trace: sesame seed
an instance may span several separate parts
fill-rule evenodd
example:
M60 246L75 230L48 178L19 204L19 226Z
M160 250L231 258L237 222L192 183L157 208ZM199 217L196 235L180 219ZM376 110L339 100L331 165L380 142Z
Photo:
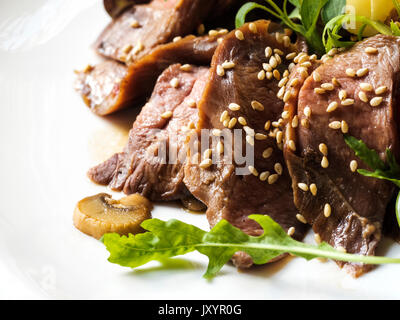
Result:
M286 84L288 81L288 77L285 77L281 79L278 85L279 88L281 88L286 85Z
M320 236L317 232L315 235L314 233L314 239L317 244L320 244L322 241Z
M333 56L337 54L338 52L337 48L333 48L326 54L329 56Z
M315 183L311 184L309 188L312 195L315 196L317 195L317 187Z
M210 30L208 33L209 36L217 36L218 35L218 31L216 30Z
M235 31L235 36L237 39L242 41L243 39L244 41L244 36L242 31L238 30Z
M255 135L255 139L260 141L261 140L265 140L267 139L267 135L259 133L256 133Z
M347 97L347 91L345 90L340 90L338 95L340 100L345 100Z
M282 116L283 119L288 119L290 115L289 112L290 111L283 111L281 116Z
M228 117L229 118L223 121L223 126L227 128L229 124L230 118Z
M188 72L192 70L192 66L189 64L185 64L181 66L180 69L181 70L185 72Z
M161 116L162 118L167 119L172 117L173 113L171 111L167 111L161 114Z
M211 158L212 153L212 149L206 149L203 153L203 159L207 159Z
M251 171L249 172L255 176L258 176L259 174L255 167L253 166L248 166L248 170Z
M247 143L248 143L252 146L254 146L254 138L251 136L247 135L246 138Z
M274 168L275 172L279 175L282 175L283 171L283 167L280 163L276 163L274 166Z
M273 72L273 75L276 80L280 80L281 78L281 76L279 70L275 69Z
M356 73L356 74L358 77L362 77L368 74L369 73L369 69L367 68L363 68L359 69Z
M267 63L263 63L263 69L268 72L271 72L273 70L271 66Z
M341 85L339 81L338 82L337 78L333 77L332 80L332 84L337 87L340 87Z
M314 91L316 94L325 94L326 92L327 91L322 88L315 88Z
M334 85L331 83L325 83L321 85L321 88L325 90L330 91L334 90Z
M222 38L218 38L217 41L218 44L222 43L224 39Z
M308 223L307 222L304 216L300 214L297 214L296 216L297 220L303 223L304 224Z
M277 174L273 174L268 177L268 182L269 184L273 184L279 179L279 175Z
M188 106L188 107L192 108L196 108L197 106L197 104L195 100L191 99L190 99L186 101L186 103Z
M373 86L371 84L367 83L361 83L360 85L360 89L366 92L374 91L373 90Z
M285 90L286 90L285 86L283 87L278 91L277 96L279 99L283 99L284 93L285 95Z
M293 140L289 140L288 142L288 146L292 151L296 151L296 145L294 141Z
M235 67L235 63L231 61L225 61L221 66L225 69L231 69Z
M237 117L236 119L235 117L231 119L228 124L228 128L231 129L235 126L237 122Z
M283 100L285 103L289 101L292 96L291 91L286 91L286 93L284 95Z
M291 42L291 40L289 36L285 35L283 38L283 43L285 48L288 48L290 46Z
M140 27L140 23L136 20L135 19L131 21L130 25L132 28L136 28Z
M276 135L276 140L278 144L282 143L283 139L283 133L282 131L278 131Z
M308 119L302 119L301 121L301 125L306 128L309 128L310 124Z
M304 54L300 56L298 60L298 63L301 64L309 60L309 56L305 54Z
M375 91L375 94L378 95L379 95L383 94L387 92L388 88L387 86L382 86L378 87Z
M294 52L287 54L286 57L287 60L291 60L295 58L297 54L296 52Z
M170 81L170 85L175 88L177 88L179 86L180 82L178 78L174 78Z
M299 79L295 78L291 80L290 81L288 85L289 87L293 87L297 86L298 83L299 85Z
M262 154L263 158L267 159L268 158L272 155L273 151L273 148L271 147L269 148L264 150Z
M133 48L132 52L133 54L137 54L144 49L144 47L141 41L138 41L134 48Z
M309 189L308 185L304 183L298 183L298 187L305 192L307 192Z
M181 36L177 36L173 38L173 42L177 42L183 39L182 38Z
M218 30L218 32L219 35L224 35L228 33L230 31L227 29L222 29Z
M307 61L300 64L301 67L305 67L308 68L312 66L311 62Z
M227 112L226 110L222 112L220 118L220 122L223 122L224 121L229 117L228 112L228 110Z
M308 106L307 105L304 109L304 111L303 111L306 117L308 118L310 117L312 112L311 113L311 108Z
M129 44L127 45L125 45L122 49L122 51L126 54L127 54L132 50L133 46Z
M233 111L237 111L240 110L241 107L239 107L241 106L235 103L230 103L228 107L229 109Z
M259 102L254 100L254 101L251 102L251 105L253 109L258 111L262 111L264 110L264 106Z
M273 56L269 59L269 63L270 65L273 69L277 67L278 65L278 63L275 57Z
M328 146L327 148L326 144L322 143L320 144L319 145L319 151L325 156L329 155L328 154Z
M210 159L206 159L202 161L199 165L200 168L204 169L209 168L212 164L212 160Z
M368 54L374 54L378 53L378 49L371 47L367 47L366 49L365 47L365 52Z
M348 75L350 77L355 77L356 75L356 71L354 69L350 68L346 69L346 75Z
M267 132L270 128L271 126L271 121L270 120L266 121L266 122L264 126L264 128Z
M249 26L249 30L253 33L257 33L257 27L254 23L250 23Z
M326 110L326 112L329 112L327 113L335 111L338 108L339 104L335 101L333 102L331 102L328 106Z
M308 73L307 69L303 67L299 68L299 70L300 74L303 79L307 78L309 74Z
M284 35L278 32L276 32L275 35L276 40L280 45L283 41L283 37Z
M241 117L240 118L239 116L238 121L242 126L247 126L247 122L245 118Z
M321 78L320 74L316 71L314 71L312 75L313 75L313 80L316 82L321 82L322 79Z
M290 63L288 67L289 72L291 72L296 65L294 64L296 63Z
M299 120L297 115L293 117L292 122L292 124L291 122L293 128L297 128L299 123Z
M381 97L375 97L371 99L370 104L371 106L376 107L380 105L383 101L383 98Z
M321 167L324 168L328 168L329 166L329 162L327 157L325 156L323 156L321 163Z
M88 73L92 71L94 68L92 65L88 64L87 64L83 70L84 73Z
M341 105L345 106L349 106L354 104L354 99L344 99L346 100L341 101Z
M369 101L368 98L368 97L364 91L360 91L358 94L359 99L364 102L367 103Z
M247 126L244 126L243 129L246 133L246 134L250 136L254 136L255 134L255 133L254 129L251 128Z
M273 52L272 48L268 46L268 47L265 48L265 54L266 58L270 58ZM270 71L269 69L268 71Z
M264 171L266 172L262 172L259 177L260 180L262 181L266 181L270 175L270 172L268 171Z
M222 154L224 151L224 145L220 140L217 144L216 149L218 153L218 154Z
M295 228L294 227L290 227L287 232L288 235L291 236L295 233Z
M331 214L332 210L330 204L326 203L324 207L324 215L327 219Z
M350 169L352 172L356 172L358 167L358 162L356 160L352 160L350 163Z
M266 77L269 81L270 80L273 78L273 73L271 72L266 72Z
M264 70L262 70L257 74L257 78L260 80L264 80L266 76L266 74Z
M220 65L218 65L217 67L217 71L216 69L218 75L222 77L223 76L225 75L225 69Z
M318 59L316 58L318 58L316 54L312 54L310 57L310 61L314 61Z

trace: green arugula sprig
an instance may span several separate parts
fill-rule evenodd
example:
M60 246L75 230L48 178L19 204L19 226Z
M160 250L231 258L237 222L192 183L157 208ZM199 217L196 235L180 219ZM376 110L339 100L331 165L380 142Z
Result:
M135 268L143 265L151 261L162 261L166 259L196 251L207 256L210 260L204 278L213 278L237 251L243 251L250 255L255 264L264 264L282 254L289 253L310 260L318 257L350 262L354 262L370 264L377 264L400 263L400 259L357 255L349 254L338 251L326 243L322 243L317 246L303 243L292 239L281 227L268 216L260 215L252 215L248 217L259 223L264 230L264 234L258 237L249 236L225 220L220 221L211 231L207 232L192 225L176 220L163 221L158 219L150 219L143 222L141 226L150 232L135 235L123 236L114 233L104 235L102 240L110 254L109 261L127 267Z
M323 54L324 48L320 33L317 29L317 24L322 9L329 0L289 0L297 9L289 15L287 11L287 0L284 0L282 9L277 6L272 0L266 0L268 6L264 6L254 2L249 2L243 5L236 15L236 28L240 28L245 23L248 13L256 9L262 9L281 21L288 27L305 38L309 45L319 54ZM293 21L298 19L300 23Z
M349 135L344 135L345 141L350 148L354 151L356 156L358 157L374 171L362 169L357 170L358 173L365 176L389 181L393 183L400 188L400 166L397 162L391 150L387 149L386 152L386 157L387 161L386 163L381 159L376 151L368 148L366 144L361 140L356 139L356 138ZM400 227L400 191L396 201L396 215Z

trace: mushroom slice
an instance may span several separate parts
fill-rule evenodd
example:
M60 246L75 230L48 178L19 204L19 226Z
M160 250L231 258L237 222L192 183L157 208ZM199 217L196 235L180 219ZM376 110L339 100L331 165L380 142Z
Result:
M114 200L111 195L104 193L99 194L85 198L78 202L73 215L73 221L76 228L85 233L99 240L105 233L117 233L122 235L126 235L130 233L135 234L142 231L140 224L145 220L151 218L151 213L152 205L150 201L136 193L118 200Z

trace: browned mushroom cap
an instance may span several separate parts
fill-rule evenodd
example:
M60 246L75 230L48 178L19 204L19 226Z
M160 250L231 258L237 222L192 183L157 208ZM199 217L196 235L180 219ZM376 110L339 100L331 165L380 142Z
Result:
M78 202L74 212L73 221L76 228L85 233L99 240L105 233L117 233L122 235L126 235L130 233L135 234L142 231L140 224L145 220L151 218L151 214L152 204L145 198L137 194L133 194L115 201L109 194L101 193L84 199Z

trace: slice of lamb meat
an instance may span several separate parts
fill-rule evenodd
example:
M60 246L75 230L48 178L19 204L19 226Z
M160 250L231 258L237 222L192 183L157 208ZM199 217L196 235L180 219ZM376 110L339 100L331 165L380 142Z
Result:
M127 107L131 106L144 98L150 96L159 75L169 66L176 63L202 65L209 65L211 61L213 54L218 44L218 40L222 35L206 36L200 37L188 36L178 41L158 46L152 50L149 54L134 62L127 67L122 63L108 59L92 67L78 73L76 88L81 94L85 102L95 114L106 115Z
M185 142L188 129L198 121L198 112L196 106L204 89L209 69L205 67L192 67L191 70L181 71L181 64L175 64L166 69L159 78L149 101L144 107L134 123L129 135L129 141L123 152L115 155L103 164L89 170L88 175L94 182L110 186L114 190L123 190L126 194L139 193L154 201L165 200L174 200L186 198L190 195L183 183L183 166L186 156L186 149Z
M209 13L216 1L188 0L154 0L147 4L141 4L135 5L125 11L117 18L111 21L110 23L98 38L94 45L98 53L106 57L125 62L128 64L146 55L159 44L164 44L170 42L177 36L184 36L190 34L202 21Z
M219 131L237 129L236 133L247 133L247 137L233 137L233 144L229 144L226 139L218 138L217 147L212 146L213 160L212 164L206 159L210 155L209 151L202 151L209 146L201 142L201 160L198 153L191 153L186 162L184 182L193 195L207 205L207 217L212 227L221 219L225 219L248 234L255 236L262 234L264 230L255 222L247 217L252 214L268 214L296 239L303 239L307 226L296 219L297 210L294 205L290 177L284 163L281 138L282 132L274 128L283 111L284 103L276 96L281 75L287 76L289 61L285 58L288 54L297 51L297 46L284 40L282 33L277 33L280 27L263 19L251 24L246 24L241 28L228 34L217 48L213 58L210 77L199 105L199 122L195 137L210 130L217 135ZM254 159L250 157L249 162L255 161L250 168L239 163L238 156L239 151L235 146L249 147L250 152L254 149ZM253 263L247 255L240 253L234 256L234 263L240 267L248 267ZM218 157L223 142L225 155L231 151L234 155L234 161L230 161L229 156ZM245 175L238 174L238 168L244 169ZM266 78L264 68L269 72Z
M298 102L295 91L286 107L290 119L287 126L284 152L286 161L293 183L295 204L306 221L312 225L317 241L325 241L333 246L354 254L373 255L380 239L385 210L393 194L392 184L380 180L363 176L354 171L356 162L359 168L367 168L345 143L343 133L347 133L365 142L369 148L376 149L383 160L387 148L397 153L398 135L394 111L400 66L399 38L379 35L368 39L355 45L352 49L328 59L307 78L298 94ZM344 267L356 277L373 268L369 265L338 262L339 266ZM388 89L376 94L375 89L384 86ZM365 48L371 48L378 50L367 53ZM307 191L313 183L313 193ZM293 117L296 125L292 126ZM292 149L288 146L291 140ZM353 165L352 170L350 165L353 160Z

